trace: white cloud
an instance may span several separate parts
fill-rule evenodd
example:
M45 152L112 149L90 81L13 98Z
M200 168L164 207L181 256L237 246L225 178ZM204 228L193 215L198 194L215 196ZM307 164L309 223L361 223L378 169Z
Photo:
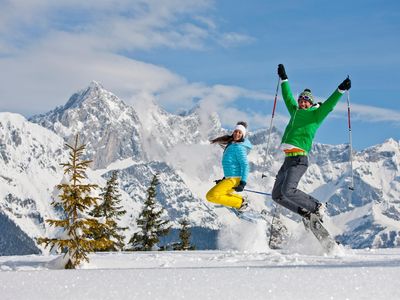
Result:
M30 111L34 113L44 112L65 103L70 95L78 89L84 88L93 80L100 82L108 89L123 99L142 92L155 93L166 88L171 85L176 85L185 80L164 68L134 60L121 56L103 52L94 52L89 49L69 45L69 41L67 37L59 42L37 47L29 53L24 53L16 59L9 57L0 60L0 68L8 72L0 72L0 79L4 87L0 91L0 99L5 100L1 102L0 109L25 113Z
M17 1L7 2L2 8L0 15L0 24L1 44L10 43L17 43L25 46L34 43L39 39L49 39L47 32L70 32L72 37L78 42L91 41L87 45L96 48L92 50L108 50L115 51L119 50L148 49L161 46L174 47L201 47L207 37L207 27L203 28L195 24L197 14L205 13L213 4L208 0L198 0L194 1L180 0L159 1L153 0L138 0L134 1L122 0L114 1L98 0L78 1L74 0L64 1L37 0L35 1Z
M235 124L239 121L246 121L248 124L250 132L260 128L269 128L271 123L271 114L254 112L247 112L231 107L227 107L219 111L219 115L222 123L226 128L232 129ZM272 126L283 129L285 128L289 120L289 119L286 115L275 114Z
M226 47L230 47L244 44L248 44L253 42L256 40L255 39L247 35L237 33L233 32L229 32L231 33L226 33L222 34L219 40L219 42L222 46Z
M216 30L217 28L217 26L214 20L211 18L203 16L195 16L194 19L199 21L201 23L207 25L207 27L211 30Z
M202 98L200 104L204 111L213 112L217 112L223 125L228 127L234 125L238 121L242 120L248 122L250 127L254 129L262 127L266 127L265 124L266 120L269 120L267 115L251 112L232 107L231 104L239 99L250 99L256 101L273 101L273 95L261 93L234 86L218 85L211 87L204 87L202 94Z
M393 124L399 126L400 115L400 111L392 109L387 109L374 106L363 105L352 103L350 105L351 120L363 121L367 123L384 122L388 122ZM342 112L341 117L347 117L347 103L338 103L335 116L338 116L338 112Z
M124 99L133 99L138 95L156 95L164 106L189 108L195 99L206 97L213 88L208 88L200 83L189 83L182 77L164 68L135 60L123 53L143 49L159 47L201 49L218 34L218 28L214 21L205 14L214 5L212 0L171 0L167 1L147 0L120 0L116 1L96 0L80 1L76 0L62 1L38 0L26 1L17 0L5 2L0 13L0 61L2 89L0 91L0 109L22 113L26 115L44 112L64 103L73 92L87 86L92 79L100 82L109 90Z

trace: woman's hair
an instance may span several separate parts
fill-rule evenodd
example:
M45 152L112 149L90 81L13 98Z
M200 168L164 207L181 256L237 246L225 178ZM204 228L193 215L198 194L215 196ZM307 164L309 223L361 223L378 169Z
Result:
M233 141L233 136L232 134L230 135L224 135L211 140L210 139L211 144L215 144L216 143L223 147L224 148L230 143Z
M211 140L210 139L211 144L215 144L216 143L220 145L221 147L226 148L226 146L234 140L232 134L228 135L224 135ZM247 123L243 121L239 121L236 125L241 125L247 128ZM238 142L243 142L244 138L243 138Z

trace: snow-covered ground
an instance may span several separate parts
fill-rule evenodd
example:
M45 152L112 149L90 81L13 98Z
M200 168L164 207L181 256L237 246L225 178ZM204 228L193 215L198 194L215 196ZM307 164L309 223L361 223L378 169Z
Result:
M0 257L0 294L2 300L11 299L203 299L363 299L400 299L400 290L398 286L400 275L400 248L395 249L355 250L345 249L341 255L333 256L285 253L270 250L264 253L236 251L142 252L100 253L90 255L90 263L77 270L57 270L56 256L26 256Z

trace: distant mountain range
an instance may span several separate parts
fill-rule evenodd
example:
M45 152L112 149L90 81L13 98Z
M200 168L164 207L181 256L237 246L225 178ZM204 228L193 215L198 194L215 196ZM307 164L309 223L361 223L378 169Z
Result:
M218 231L224 226L228 226L233 214L229 210L206 202L204 196L215 180L223 176L220 162L222 151L218 146L210 145L208 139L227 132L221 125L217 114L208 114L200 105L187 112L177 115L166 112L154 102L146 103L136 108L125 103L96 82L92 82L87 88L72 95L65 105L41 115L34 116L27 120L19 114L0 112L0 223L4 221L14 234L0 234L0 255L21 254L16 249L26 249L22 253L36 253L43 249L35 245L33 238L53 233L54 229L49 227L43 220L58 216L49 203L58 194L54 187L63 180L63 171L59 163L68 161L68 152L63 145L78 134L81 143L86 144L86 158L93 160L92 169L88 171L88 180L103 186L112 170L119 170L119 180L124 207L128 212L121 221L121 225L129 227L128 237L136 230L135 220L139 212L152 176L156 173L160 174L158 200L166 209L176 229L180 218L188 217L193 228L193 241L201 248L215 248ZM353 154L354 181L355 191L350 190L349 152L348 145L333 145L315 144L310 154L310 166L300 185L302 189L328 204L328 212L336 228L335 233L338 240L354 248L375 247L398 247L400 243L400 142L390 139L381 144ZM283 160L283 156L279 149L281 133L274 128L272 132L270 155L266 157L268 129L262 129L248 133L254 148L249 156L251 167L248 188L270 192L277 172ZM272 210L272 200L252 194L257 207ZM18 244L10 251L11 240L14 235L20 237ZM287 211L283 211L284 220L299 220Z

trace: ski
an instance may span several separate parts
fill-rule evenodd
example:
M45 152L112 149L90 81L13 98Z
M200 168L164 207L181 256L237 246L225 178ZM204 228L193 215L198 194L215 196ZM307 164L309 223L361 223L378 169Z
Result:
M260 220L268 221L267 220L267 210L265 209L259 211L252 209L247 209L243 211L242 211L235 209L231 209L236 216L240 219L250 222L255 223Z
M318 240L323 248L326 252L328 254L332 253L332 251L336 249L338 244L332 237L322 223L318 216L314 214L311 214L310 217L309 224L307 224L308 222L303 220L304 226L305 224L306 230L309 229Z

